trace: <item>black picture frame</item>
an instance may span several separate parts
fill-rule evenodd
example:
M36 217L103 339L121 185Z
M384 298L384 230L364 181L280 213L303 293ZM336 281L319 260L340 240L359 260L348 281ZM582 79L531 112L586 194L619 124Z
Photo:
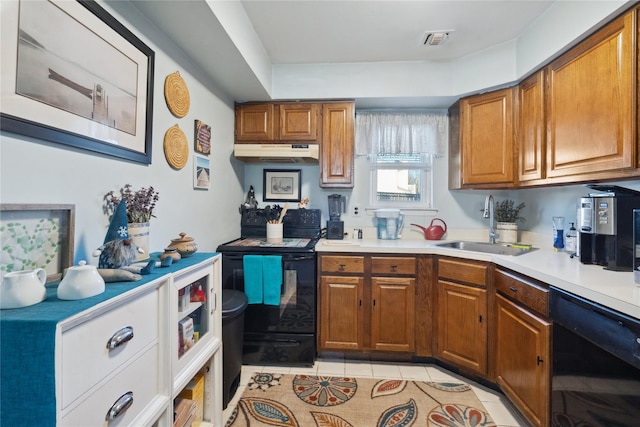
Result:
M281 201L288 202L301 200L301 170L281 169L263 169L263 201Z
M120 91L128 95L130 112L135 108L135 119L129 119L131 130L116 127L114 118L112 126L93 119L99 99L105 99L104 104L109 104L106 100L109 94L102 89L112 86L105 71L104 80L93 70L83 70L84 63L77 67L88 76L95 76L93 88L83 87L49 68L49 79L64 85L67 91L75 90L74 95L78 96L78 92L88 95L75 87L85 90L91 89L93 108L90 118L76 114L57 105L52 105L18 94L16 82L11 88L6 88L7 82L11 83L17 73L17 59L18 43L27 41L33 47L46 51L46 45L54 43L45 37L41 43L28 35L24 37L22 32L18 33L17 9L27 2L7 2L8 6L3 5L2 26L14 25L15 35L12 40L3 40L2 45L4 51L8 46L13 52L2 52L2 67L10 72L2 72L3 100L0 113L0 130L52 142L143 164L151 164L152 154L153 87L155 52L93 0L81 0L74 2L46 2L29 0L28 4L59 8L76 37L79 31L86 31L87 38L95 35L106 53L117 52L131 62L131 73L122 72L129 81L135 81L135 91ZM82 59L83 53L69 50L69 57ZM65 34L65 29L57 27L42 32L54 31L58 34ZM108 124L112 118L108 110L101 112ZM90 50L90 55L100 59L101 51ZM6 81L5 74L9 74Z

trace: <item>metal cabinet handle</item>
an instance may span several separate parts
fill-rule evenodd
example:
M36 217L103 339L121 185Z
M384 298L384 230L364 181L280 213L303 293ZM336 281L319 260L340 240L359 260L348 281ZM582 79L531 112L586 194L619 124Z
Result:
M111 407L108 411L105 418L106 421L112 421L124 413L133 403L133 391L129 391L118 398L118 399Z
M542 363L543 363L543 359L540 358L540 356L537 356L536 364L539 365Z
M397 265L391 265L390 268L391 266L391 271L393 272L397 272Z
M344 264L339 264L339 269L340 271L344 271L346 265Z
M127 326L115 332L112 336L108 341L106 346L108 350L114 349L132 339L134 335L133 327Z
M212 292L213 300L211 303L210 314L214 314L215 311L217 307L217 294L212 288Z
M508 288L513 292L517 292L517 288L513 287Z

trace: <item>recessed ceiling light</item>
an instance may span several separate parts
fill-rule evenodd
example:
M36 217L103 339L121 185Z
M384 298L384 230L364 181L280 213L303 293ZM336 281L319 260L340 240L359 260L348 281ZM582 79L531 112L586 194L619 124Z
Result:
M429 46L436 46L442 44L450 37L454 30L442 30L438 31L429 31L425 32L422 38L422 45Z

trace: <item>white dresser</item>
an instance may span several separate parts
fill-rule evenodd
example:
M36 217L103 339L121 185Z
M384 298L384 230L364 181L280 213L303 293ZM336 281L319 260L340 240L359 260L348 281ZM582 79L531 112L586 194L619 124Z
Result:
M138 282L109 283L104 294L78 301L64 301L57 299L55 286L47 287L47 300L34 306L0 312L0 364L0 386L2 406L0 425L41 426L173 426L173 400L197 373L204 374L204 425L222 426L222 375L221 258L217 253L197 253L166 268L158 268ZM197 341L179 350L179 325L181 321L194 325ZM198 291L195 300L180 295L194 287Z

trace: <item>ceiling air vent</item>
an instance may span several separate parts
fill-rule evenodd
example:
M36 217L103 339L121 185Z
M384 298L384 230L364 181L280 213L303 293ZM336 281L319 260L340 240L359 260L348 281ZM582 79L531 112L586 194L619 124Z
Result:
M436 46L444 43L450 36L453 31L451 29L446 31L429 31L425 33L422 40L422 44L426 46Z

